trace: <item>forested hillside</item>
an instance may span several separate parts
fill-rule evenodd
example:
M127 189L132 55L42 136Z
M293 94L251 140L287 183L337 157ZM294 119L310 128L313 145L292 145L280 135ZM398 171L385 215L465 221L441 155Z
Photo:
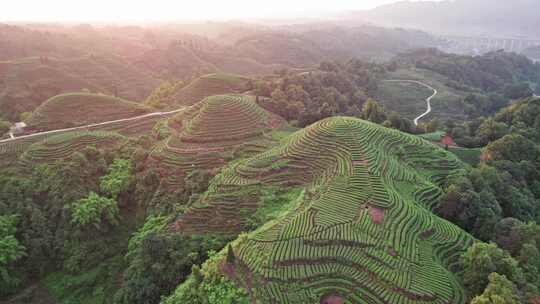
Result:
M18 121L22 120L21 114L35 110L41 103L58 94L73 92L82 92L103 93L131 100L141 101L160 83L157 79L138 69L118 56L89 54L78 57L65 58L44 56L24 58L8 61L0 62L0 117L12 121Z
M509 104L513 100L531 96L540 89L540 65L521 55L505 52L494 52L479 56L469 56L450 54L433 49L420 49L404 53L394 57L393 61L386 66L387 73L383 80L391 80L395 82L384 82L379 85L375 98L389 111L395 111L408 118L416 117L420 113L419 109L425 106L424 99L432 93L421 85L394 81L399 79L417 81L428 85L439 91L432 99L432 112L424 119L424 123L434 119L440 124L450 120L458 122L474 120L492 115Z
M313 66L326 59L347 59L359 56L366 58L388 58L402 51L417 47L435 46L436 39L422 32L402 30L394 30L368 26L351 29L337 28L322 30L312 30L308 27L298 33L286 29L262 27L247 24L239 25L225 23L218 32L211 25L198 27L197 33L189 33L189 27L154 26L150 27L124 26L100 26L84 25L72 26L0 25L0 118L13 122L22 120L21 114L32 111L48 98L63 93L79 91L102 93L136 101L143 101L161 81L189 80L193 77L216 72L237 73L244 75L268 75L285 68ZM362 42L363 48L357 48L356 44ZM235 31L235 37L230 37L231 31Z
M450 54L446 54L433 49L427 49L425 50L418 50L400 55L398 59L415 65L417 68L430 70L443 75L454 81L456 86L467 86L475 88L479 88L485 91L506 93L508 97L513 97L510 86L515 82L521 82L530 83L534 89L540 85L540 64L534 64L527 57L501 51L488 53L481 56L467 56Z

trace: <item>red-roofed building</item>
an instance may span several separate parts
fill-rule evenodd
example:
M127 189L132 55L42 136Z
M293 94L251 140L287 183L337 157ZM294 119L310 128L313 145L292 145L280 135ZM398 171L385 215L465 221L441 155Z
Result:
M441 139L440 143L446 147L444 148L448 148L450 146L454 146L456 145L451 136L447 134L446 134L442 136Z

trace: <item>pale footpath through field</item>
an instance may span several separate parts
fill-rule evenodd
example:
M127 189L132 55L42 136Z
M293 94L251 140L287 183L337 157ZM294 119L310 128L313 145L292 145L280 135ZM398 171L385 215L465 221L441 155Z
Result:
M397 79L393 80L383 80L386 82L405 82L418 84L423 86L433 91L433 94L427 98L426 99L427 106L427 110L422 114L415 118L414 121L415 126L418 126L418 121L429 114L432 110L431 105L431 99L435 97L438 93L436 89L429 85L425 83L419 81L413 80L402 80Z
M174 114L182 111L186 108L183 108L172 111L164 112L156 112L134 117L103 122L97 123L81 126L69 128L53 130L41 132L15 137L11 133L9 139L0 140L0 144L14 141L22 139L51 134L66 132L79 130L83 129L97 127L117 123L136 120L150 117L159 116L164 116Z

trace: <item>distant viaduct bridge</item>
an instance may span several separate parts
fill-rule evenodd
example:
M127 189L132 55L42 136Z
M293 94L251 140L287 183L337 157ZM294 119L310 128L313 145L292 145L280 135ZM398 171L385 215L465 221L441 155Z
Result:
M506 51L520 52L529 47L540 45L540 39L517 38L503 37L483 37L479 36L475 37L471 36L445 36L440 37L450 44L448 48L453 51L460 52L475 53L479 54L491 51L503 49Z

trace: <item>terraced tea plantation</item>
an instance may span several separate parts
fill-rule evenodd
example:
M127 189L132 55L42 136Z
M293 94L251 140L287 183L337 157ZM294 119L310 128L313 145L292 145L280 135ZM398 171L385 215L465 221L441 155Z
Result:
M460 255L472 242L471 237L456 226L435 216L431 211L442 194L441 184L449 174L460 174L462 165L455 156L419 138L356 119L336 117L323 120L288 137L279 146L225 168L213 180L207 193L187 210L175 223L174 228L185 233L209 231L218 232L243 231L250 217L258 208L262 208L261 189L278 186L304 189L294 202L284 205L279 216L251 233L242 236L233 243L235 256L234 271L225 271L254 297L264 303L316 303L331 299L356 303L461 303L465 302L462 289L450 269L454 269Z
M249 89L248 82L249 84L249 79L239 75L220 73L215 74L211 74L203 76L192 81L190 84L183 88L176 94L175 98L179 104L173 105L169 105L173 108L183 105L186 106L192 105L202 100L207 97L215 95L227 94L242 93Z
M117 133L101 131L91 132L81 131L79 132L70 132L49 137L32 145L21 155L20 160L22 164L32 165L38 163L46 163L51 164L61 160L70 156L74 153L90 146L104 148L102 147L117 145L128 140Z
M81 93L71 93L69 94L64 94L53 97L37 108L27 121L29 128L42 131L66 128L133 117L152 112L151 108L146 107L142 105L106 95Z
M255 103L253 97L238 95L219 95L207 98L175 116L169 120L169 129L172 134L167 140L157 147L152 155L166 170L171 171L181 170L188 171L195 169L212 169L224 166L226 162L235 158L240 154L250 154L262 152L272 145L276 144L269 134L273 130L286 126L286 122L281 118L264 110Z
M201 145L222 147L225 145L233 145L261 135L268 129L281 127L285 123L282 119L266 111L257 105L251 97L239 95L220 95L209 97L182 113L175 119L178 121L183 121L183 127L181 133L172 139L170 146L176 148L184 148L189 145L194 147Z
M166 119L167 115L162 116L155 116L145 117L138 119L116 122L104 125L100 125L92 127L85 127L70 131L66 131L38 134L34 136L26 137L2 143L0 143L0 165L22 165L25 167L35 163L53 163L85 147L90 146L104 147L123 143L127 143L131 139L135 139L142 135L147 135L151 133L155 125L160 121Z

